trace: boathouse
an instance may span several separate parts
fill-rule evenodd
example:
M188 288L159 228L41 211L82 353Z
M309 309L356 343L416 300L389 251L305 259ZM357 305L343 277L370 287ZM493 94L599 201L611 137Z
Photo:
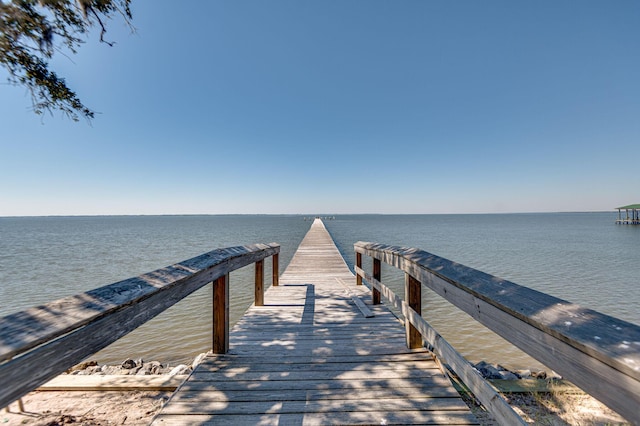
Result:
M616 224L636 225L640 225L640 204L633 204L629 205L615 208L618 210L618 219L616 220ZM624 218L622 216L622 210L625 210L626 214Z

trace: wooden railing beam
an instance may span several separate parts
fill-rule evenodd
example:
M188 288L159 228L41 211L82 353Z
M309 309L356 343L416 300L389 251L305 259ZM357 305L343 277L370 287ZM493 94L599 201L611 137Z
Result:
M360 253L356 253L356 265L358 268L362 268L362 254ZM362 277L358 274L356 274L356 285L362 285Z

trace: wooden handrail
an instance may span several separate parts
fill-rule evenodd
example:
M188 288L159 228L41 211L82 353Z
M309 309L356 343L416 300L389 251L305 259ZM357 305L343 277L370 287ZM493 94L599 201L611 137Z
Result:
M227 338L222 344L228 347L228 273L274 255L275 271L280 247L277 243L241 246L218 249L161 269L72 296L61 299L0 318L0 375L2 382L0 389L0 408L5 406L122 337L203 286L211 282L224 282L227 290L223 297L225 304L214 307L214 346L226 328ZM262 289L263 282L255 284ZM217 284L214 288L214 301L216 293Z
M366 255L402 270L496 333L566 378L635 424L640 423L640 326L594 311L552 296L479 271L437 256L419 249L364 242L354 244L355 252ZM368 277L361 268L356 267L356 274Z

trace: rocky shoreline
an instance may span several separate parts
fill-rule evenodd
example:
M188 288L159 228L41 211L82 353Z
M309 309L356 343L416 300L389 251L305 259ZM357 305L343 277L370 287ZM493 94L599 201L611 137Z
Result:
M66 371L64 374L71 375L166 375L170 376L190 374L193 370L207 355L207 353L201 353L195 358L191 364L180 364L173 366L169 364L156 361L146 361L141 358L134 359L129 357L119 365L101 365L96 361L87 361L79 364Z
M535 379L545 380L549 379L554 380L560 380L563 378L554 372L549 373L543 370L536 371L527 369L525 370L510 370L498 364L491 364L485 361L480 361L472 366L486 379L508 380Z
M73 375L166 375L170 376L179 375L189 375L193 370L207 355L207 353L202 353L195 357L191 364L180 364L173 366L156 361L146 361L141 358L134 359L130 358L126 359L119 365L101 365L96 361L89 361L81 363L73 367L64 374ZM560 380L562 377L553 372L550 373L543 370L510 370L499 364L492 364L485 361L481 361L471 365L486 379L508 380L535 379L545 380L550 379Z

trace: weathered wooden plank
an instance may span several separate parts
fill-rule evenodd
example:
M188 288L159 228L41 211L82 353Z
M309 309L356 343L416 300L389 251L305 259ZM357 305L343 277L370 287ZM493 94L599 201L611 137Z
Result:
M402 379L382 379L354 380L350 381L330 379L318 380L310 380L305 382L293 381L249 381L245 380L227 381L199 381L197 376L191 376L180 388L180 392L193 390L206 392L211 391L245 391L249 389L255 391L273 391L324 390L346 390L357 391L383 389L404 389L408 387L434 389L438 393L445 389L454 390L449 379L443 376L425 377L413 382Z
M310 348L305 351L305 353L311 356L334 356L338 355L342 356L347 355L380 355L398 353L391 344L383 347L377 347L369 345L367 348L339 347L335 348L331 348L319 346L314 348ZM270 347L266 349L262 349L261 353L267 356L277 356L284 353L289 352L293 354L299 355L301 352L293 353L292 347ZM251 355L256 349L251 347L241 348L234 348L229 352L240 355ZM400 344L404 345L404 339L402 339Z
M232 390L225 390L213 389L209 386L205 387L197 387L195 383L183 389L173 397L172 401L231 401L235 402L266 401L280 401L284 400L293 401L340 400L385 399L459 398L459 394L447 384L442 386L426 385L426 384L402 387L398 386L390 387L371 388L365 384L354 393L354 388L342 389L285 389L279 388L268 390L240 389ZM515 389L515 385L508 388Z
M478 423L474 416L469 412L438 412L410 411L388 412L381 411L377 412L336 412L296 414L289 414L267 413L259 415L246 415L218 416L214 414L196 415L166 415L160 414L152 424L181 426L187 424L210 425L251 426L256 425L288 425L317 426L335 424L368 425L376 424L393 425L419 424L424 425L477 425Z
M324 337L352 339L361 337L363 338L376 336L381 339L387 336L397 337L397 329L392 329L376 326L374 322L374 326L366 326L360 327L356 330L350 327L325 327L321 330L319 326L313 327L278 327L273 330L272 335L274 339L315 339ZM240 328L234 327L234 337L239 340L264 340L264 334L256 332L254 328L244 327Z
M342 279L336 278L337 281L345 288L345 292L350 296L352 301L353 301L365 318L371 318L376 316L361 299L348 288Z
M390 354L374 355L368 355L362 354L326 357L321 355L316 356L309 354L300 355L283 353L280 357L271 361L265 359L262 354L246 355L229 354L223 357L218 357L207 359L205 364L197 370L200 371L205 371L209 368L217 369L221 366L234 365L244 365L251 366L257 364L262 364L267 365L274 364L278 365L299 364L365 364L380 363L392 366L401 363L412 363L418 361L422 361L433 360L433 355L429 352L409 352L403 353L399 352L395 352Z
M350 361L315 363L308 362L288 363L286 372L305 371L311 366L314 372L329 371L334 373L343 372L355 372L359 371L378 372L389 370L395 372L412 372L416 369L424 371L434 370L436 374L441 374L439 368L434 364L433 360L412 360L392 362L386 362L379 361L372 365L366 365L355 357L351 357ZM214 372L221 372L224 370L239 370L255 372L277 372L282 371L282 363L266 360L261 363L255 362L249 363L241 359L236 362L207 362L206 366L197 370L193 374L197 378L200 374Z
M177 375L173 376L163 375L132 376L126 375L65 375L57 376L36 389L43 391L122 391L143 390L174 391L182 384L187 377L186 375Z
M433 360L433 354L425 350L419 351L395 352L390 354L378 355L364 355L364 354L327 357L319 356L286 354L273 361L279 364L308 363L376 363L384 363L407 362L427 360ZM206 363L198 369L206 369L208 364L214 366L223 363L227 365L241 365L245 363L249 365L268 362L260 353L253 356L240 356L231 354L219 355L214 355L207 356Z
M262 380L271 381L293 381L328 380L332 379L347 380L398 379L403 379L411 381L418 381L441 374L439 370L423 370L417 369L399 370L370 370L360 371L348 370L340 371L319 369L316 371L314 367L311 371L294 371L290 367L285 370L275 371L248 371L244 368L236 369L224 369L214 372L193 373L193 380L214 380L218 382L228 380L234 381L238 380L253 381L258 381Z
M368 354L344 355L342 356L338 355L329 357L323 356L315 356L308 354L282 353L283 356L273 360L265 360L262 354L248 355L227 354L225 357L206 357L207 365L241 365L245 363L251 365L259 362L262 364L279 364L312 363L333 363L337 364L362 363L380 363L388 365L394 365L397 363L410 363L434 360L432 352L420 351L407 351L403 352L397 351L388 354L372 355Z
M350 370L346 368L335 367L331 364L321 364L317 365L308 365L304 368L297 368L288 365L286 369L248 369L244 366L236 368L232 367L194 373L192 379L202 381L215 380L219 382L229 380L259 381L264 380L270 381L323 380L345 380L360 381L376 379L403 379L409 382L418 382L442 374L439 370L432 367L421 369L415 368L394 369Z
M333 399L319 400L294 400L244 401L196 399L188 401L173 401L163 410L163 414L215 414L219 416L245 414L260 414L264 413L279 414L342 412L363 412L382 411L387 412L410 411L468 411L467 405L459 398L421 398L367 399L361 398L357 399L337 400Z

